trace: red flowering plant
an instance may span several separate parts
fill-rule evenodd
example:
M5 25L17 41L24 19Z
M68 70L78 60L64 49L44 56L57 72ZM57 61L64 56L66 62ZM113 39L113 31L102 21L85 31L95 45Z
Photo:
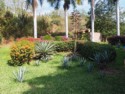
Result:
M18 38L16 41L26 40L32 42L33 42L40 41L38 42L42 41L41 38L35 38L31 37L25 38L26 37L22 38Z

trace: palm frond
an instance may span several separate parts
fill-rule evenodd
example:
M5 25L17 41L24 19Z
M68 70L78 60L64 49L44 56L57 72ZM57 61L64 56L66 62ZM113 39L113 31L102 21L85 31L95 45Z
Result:
M26 0L26 8L28 9L29 6L32 5L33 0Z
M44 0L39 0L41 7L42 5Z

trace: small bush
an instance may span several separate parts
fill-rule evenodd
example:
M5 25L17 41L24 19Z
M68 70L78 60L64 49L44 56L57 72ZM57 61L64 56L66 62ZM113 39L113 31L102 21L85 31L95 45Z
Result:
M125 45L125 36L114 36L110 37L106 40L108 40L108 44L109 43L112 45L118 45L120 42L121 45Z
M56 51L59 52L72 51L73 51L74 46L74 42L72 41L65 41L67 42L61 41L56 42L58 41L55 42L56 47Z
M62 41L62 36L55 36L55 40L58 41Z
M116 52L114 48L110 45L106 44L100 44L92 42L87 42L83 44L82 42L78 42L77 45L77 52L82 56L89 60L91 60L92 57L93 59L96 53L104 54L104 52L108 52L107 55L108 55L110 60L108 61L111 62L116 58Z
M34 46L33 43L25 40L21 40L23 41L16 42L11 48L11 50L10 54L11 60L8 61L9 64L14 65L23 65L24 63L28 63L28 65L31 60L33 56L34 51L33 50Z
M51 35L46 35L42 37L44 38L42 39L47 40L52 40L53 39Z

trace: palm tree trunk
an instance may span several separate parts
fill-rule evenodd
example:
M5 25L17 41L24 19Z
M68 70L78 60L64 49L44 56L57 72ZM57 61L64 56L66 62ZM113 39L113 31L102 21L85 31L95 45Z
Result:
M94 15L95 17L94 12L94 0L92 0L91 5L91 41L94 42L94 22L95 18Z
M37 20L36 9L34 9L33 19L34 25L34 38L37 38Z
M33 21L34 25L33 23L34 27L34 38L37 38L37 19L36 10L37 4L37 0L33 0Z
M119 0L117 0L116 3L116 9L117 9L116 13L117 25L117 36L120 36L120 26L119 13Z
M68 38L68 16L67 9L63 12L65 12L65 26L66 38Z

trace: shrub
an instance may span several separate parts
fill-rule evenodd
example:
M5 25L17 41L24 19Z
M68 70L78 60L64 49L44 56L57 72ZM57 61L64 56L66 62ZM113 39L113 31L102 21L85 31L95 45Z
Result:
M42 39L47 40L52 40L53 39L51 35L46 35L42 37L44 38Z
M61 41L56 42L58 41L55 42L56 47L56 51L59 52L72 51L73 51L74 46L74 42L72 41L65 41L67 42Z
M109 59L110 59L109 62L112 62L116 57L116 52L114 48L110 45L106 44L100 44L92 42L87 42L83 44L82 42L78 42L77 45L77 52L82 56L89 60L91 60L92 57L93 59L96 53L104 54L104 52L108 52L106 53Z
M62 37L60 36L55 36L55 40L57 41L61 41L62 39Z
M51 55L52 55L55 50L55 44L54 44L51 42L37 42L35 45L36 59L41 60L45 60L45 61L49 60Z
M17 38L16 41L19 41L26 40L31 42L42 41L40 38L36 38L30 37L26 38L24 37L22 38Z
M110 37L106 40L108 40L108 44L109 43L112 45L118 45L119 43L123 45L125 45L125 36L114 36Z
M0 45L2 42L2 35L0 33Z
M11 48L10 57L11 55L11 60L8 61L9 64L14 65L21 65L25 63L28 63L28 65L31 60L33 56L33 50L34 46L33 43L25 40L21 40L23 41L19 41L14 44Z
M65 34L65 32L55 32L51 34L53 37L58 36L64 36Z

